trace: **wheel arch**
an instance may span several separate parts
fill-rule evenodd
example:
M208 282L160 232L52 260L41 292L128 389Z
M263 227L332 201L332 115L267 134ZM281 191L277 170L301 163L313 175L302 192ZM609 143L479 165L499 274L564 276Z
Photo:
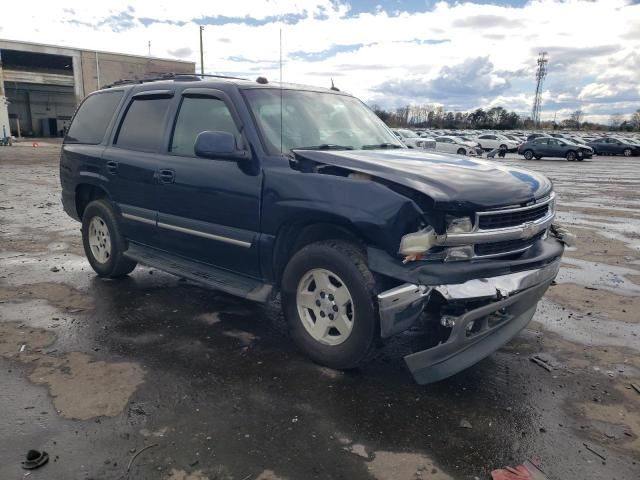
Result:
M335 218L331 219L321 218L295 222L289 222L281 226L276 237L273 252L272 268L276 283L279 285L285 268L290 258L297 252L311 243L328 240L342 240L365 247L366 241L364 237L354 224L345 219Z
M84 211L89 203L97 199L106 198L110 200L110 197L107 191L103 188L94 184L86 183L81 183L76 186L75 193L75 207L78 218L82 219Z

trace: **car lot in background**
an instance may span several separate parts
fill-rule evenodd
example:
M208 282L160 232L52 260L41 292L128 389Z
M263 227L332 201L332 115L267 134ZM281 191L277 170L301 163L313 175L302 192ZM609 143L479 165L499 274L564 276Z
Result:
M435 138L436 145L434 150L445 153L452 153L462 155L469 155L474 156L478 154L477 149L477 143L472 141L467 141L460 137L454 136L441 136Z
M508 151L515 151L518 146L518 142L512 140L501 134L494 133L496 134L485 134L479 135L474 139L480 144L480 148L485 150L500 149L505 149Z
M600 138L594 140L588 144L594 151L597 155L614 155L635 156L640 155L640 145L631 142L623 138L618 138L610 137L608 138Z
M543 157L548 157L565 158L569 161L580 161L592 157L593 151L590 147L573 143L565 139L550 137L539 137L518 146L518 153L522 155L528 160L535 158L540 159Z
M417 132L407 129L394 129L393 132L408 148L425 148L425 141Z

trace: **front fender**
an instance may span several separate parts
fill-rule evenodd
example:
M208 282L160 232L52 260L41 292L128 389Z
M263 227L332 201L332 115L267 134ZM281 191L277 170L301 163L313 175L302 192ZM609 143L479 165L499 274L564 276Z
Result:
M293 222L306 224L322 222L333 223L353 227L368 244L383 249L391 254L397 253L400 239L405 233L417 230L422 220L422 211L414 201L375 181L355 179L334 175L315 173L303 173L298 171L282 169L278 171L271 171L265 175L262 215L262 232L275 236L282 225Z

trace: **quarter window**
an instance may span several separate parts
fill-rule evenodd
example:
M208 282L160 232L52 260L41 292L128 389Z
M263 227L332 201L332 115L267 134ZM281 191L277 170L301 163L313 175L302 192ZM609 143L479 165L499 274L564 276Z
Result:
M100 144L104 137L108 126L123 95L123 91L107 91L88 96L82 103L74 117L67 135L65 139L65 143L95 144Z
M134 99L130 105L120 126L115 143L117 146L133 150L146 151L156 151L161 147L164 130L166 113L172 98L143 98L141 99Z
M185 156L194 156L194 147L198 134L204 131L222 131L232 133L236 139L236 145L242 145L241 135L225 103L220 99L208 97L184 97L182 101L176 122L170 147L170 152Z

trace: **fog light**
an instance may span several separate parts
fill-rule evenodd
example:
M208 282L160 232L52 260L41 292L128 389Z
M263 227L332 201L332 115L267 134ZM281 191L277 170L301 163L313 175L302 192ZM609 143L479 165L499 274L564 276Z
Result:
M458 233L470 233L473 229L473 223L470 217L460 217L446 216L447 226L447 233L457 234Z
M474 254L474 250L473 246L462 246L460 247L455 247L447 249L446 254L444 261L453 261L466 260L472 258Z

